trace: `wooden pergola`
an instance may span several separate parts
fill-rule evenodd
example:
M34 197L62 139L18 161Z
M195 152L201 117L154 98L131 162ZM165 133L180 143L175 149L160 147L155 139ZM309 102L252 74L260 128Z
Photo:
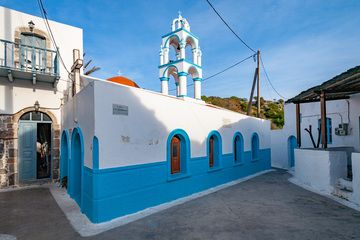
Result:
M344 99L349 99L350 95L360 93L360 66L356 66L325 82L319 85L302 92L298 95L286 101L286 103L292 103L296 104L296 123L297 139L298 147L301 147L301 137L300 114L300 103L320 102L321 118L321 138L322 148L327 148L327 144L326 107L326 102L328 101Z

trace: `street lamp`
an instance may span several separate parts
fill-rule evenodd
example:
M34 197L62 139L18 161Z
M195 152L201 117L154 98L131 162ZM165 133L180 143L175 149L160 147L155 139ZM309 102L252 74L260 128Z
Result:
M32 20L28 22L28 25L31 32L33 32L35 25L33 21Z
M38 112L40 108L40 105L38 101L36 101L34 105L35 112Z

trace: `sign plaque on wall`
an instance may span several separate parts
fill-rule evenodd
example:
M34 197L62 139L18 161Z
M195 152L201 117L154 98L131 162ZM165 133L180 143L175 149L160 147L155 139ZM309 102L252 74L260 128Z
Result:
M124 105L114 104L112 105L113 111L113 115L128 115L128 106Z

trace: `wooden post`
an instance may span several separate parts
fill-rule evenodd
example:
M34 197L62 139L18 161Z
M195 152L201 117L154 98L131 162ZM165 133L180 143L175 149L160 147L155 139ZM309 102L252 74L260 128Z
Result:
M327 147L327 129L326 112L326 96L324 92L322 91L320 94L320 99L321 117L321 136L322 148L326 149Z
M251 115L252 106L252 102L255 86L257 77L257 73L258 71L259 70L255 69L254 77L251 91L250 96L248 103L248 108L247 115L251 116L249 115Z
M297 144L300 149L301 146L301 120L300 107L300 103L296 103L296 126L297 140Z
M257 117L260 118L260 50L258 50L257 53Z

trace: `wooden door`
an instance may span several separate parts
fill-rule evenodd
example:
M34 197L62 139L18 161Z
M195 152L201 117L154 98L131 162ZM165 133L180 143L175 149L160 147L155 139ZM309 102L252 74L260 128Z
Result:
M175 137L172 138L171 145L171 173L179 173L180 171L180 157L181 155L180 150L181 142L179 138L175 136Z
M209 166L212 167L214 166L214 139L212 136L209 141Z
M27 181L36 179L36 139L37 131L36 123L32 122L21 122L19 128L19 135L18 133L19 139L19 181Z

